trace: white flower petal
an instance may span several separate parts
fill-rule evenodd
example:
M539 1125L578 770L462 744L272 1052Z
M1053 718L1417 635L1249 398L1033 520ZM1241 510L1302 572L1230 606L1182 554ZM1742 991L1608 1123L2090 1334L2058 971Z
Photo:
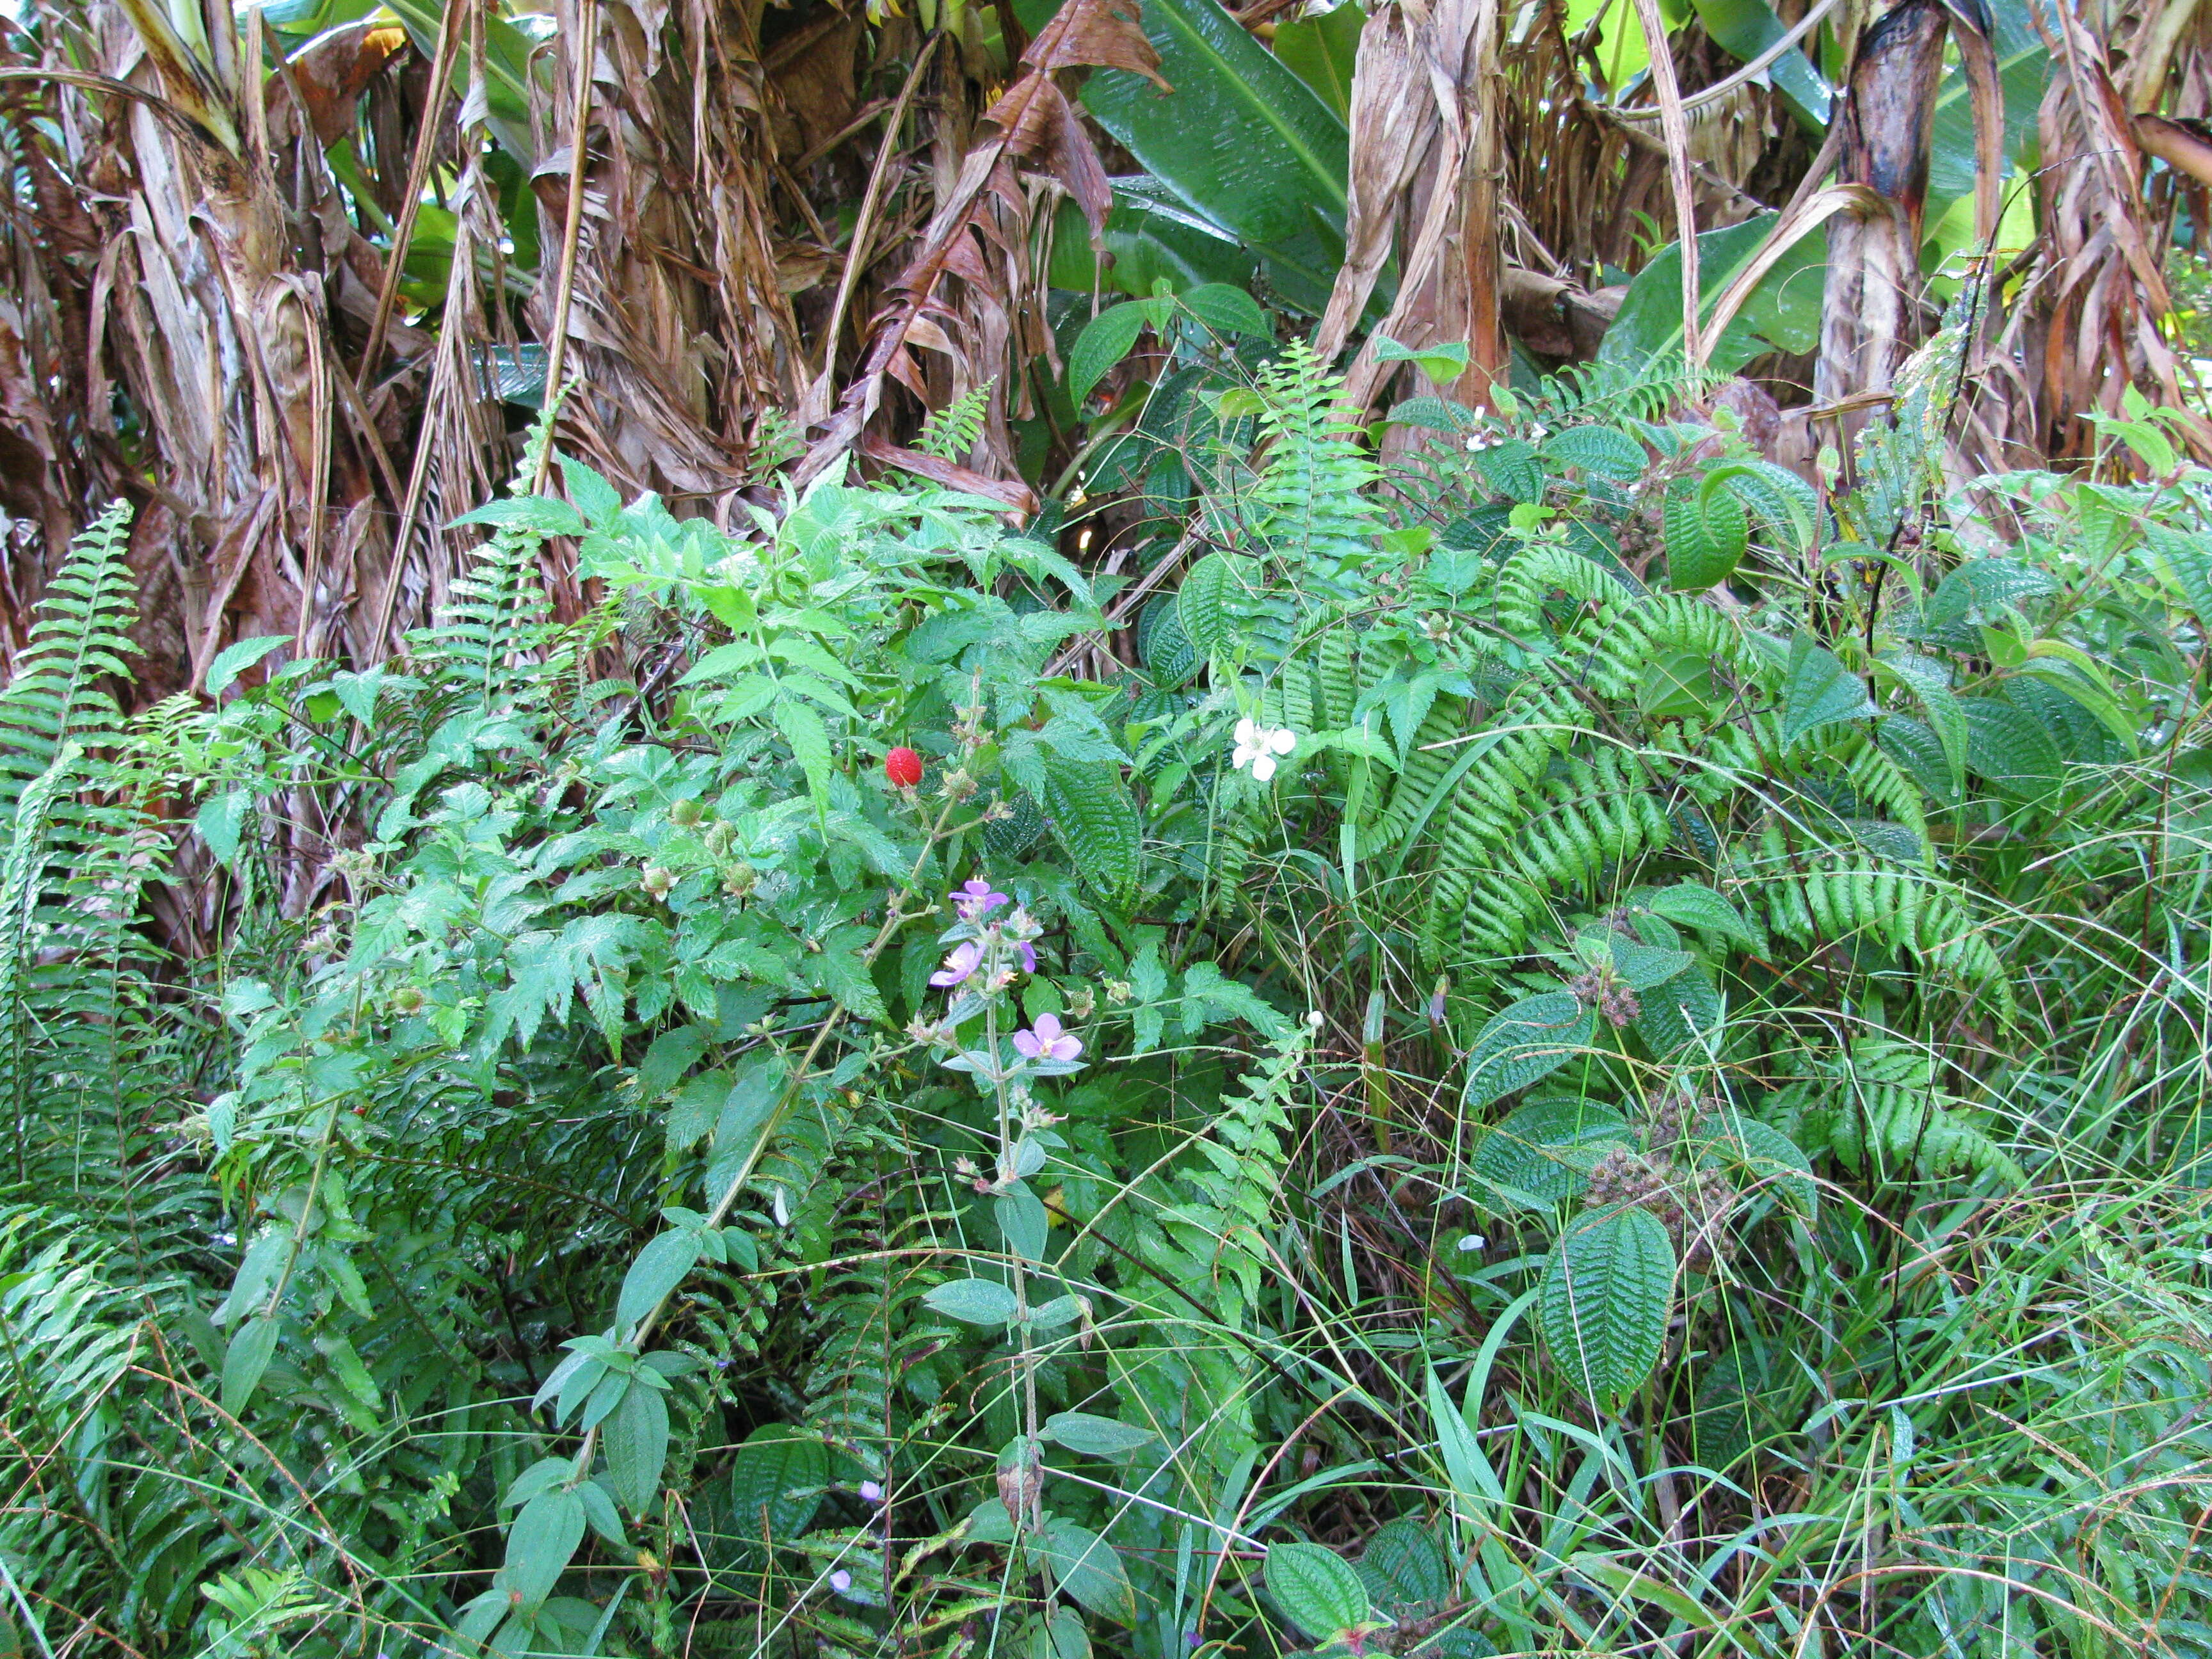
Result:
M1252 719L1247 717L1239 720L1234 729L1234 741L1240 749L1252 747L1260 729Z
M1277 763L1272 755L1261 754L1254 760L1252 767L1253 775L1257 781L1265 782L1272 779L1277 769Z
M1275 754L1287 755L1294 751L1297 739L1294 731L1285 728L1276 730L1269 734L1267 740L1267 745Z

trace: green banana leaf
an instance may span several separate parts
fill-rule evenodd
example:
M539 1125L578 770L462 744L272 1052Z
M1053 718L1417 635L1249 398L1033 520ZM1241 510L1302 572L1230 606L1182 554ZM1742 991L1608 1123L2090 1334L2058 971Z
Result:
M1804 353L1817 348L1826 269L1826 236L1817 226L1783 257L1759 284L1710 351L1709 366L1718 374L1731 374L1768 350ZM1599 362L1629 369L1682 348L1681 264L1679 243L1669 243L1632 280L1620 312L1607 330L1598 352ZM1702 234L1698 238L1701 311L1707 313L1733 277L1751 261L1781 216L1767 211L1736 225Z
M2018 176L2038 142L2037 118L2051 76L2051 52L2037 30L2031 9L2033 0L1990 0L1993 39L2005 112L2004 153L2011 173ZM1954 203L1973 193L1976 157L1970 83L1962 66L1953 64L1940 90L1932 133L1925 222L1933 227Z
M1081 94L1089 111L1185 209L1259 254L1264 276L1285 304L1316 314L1324 306L1342 258L1348 186L1348 136L1344 120L1294 72L1262 46L1214 0L1142 0L1142 20L1171 92L1164 94L1144 77L1117 70L1095 71ZM1050 19L1052 0L1016 0L1023 27L1035 32Z
M1358 0L1344 0L1333 9L1316 16L1293 18L1277 25L1272 42L1275 57L1291 69L1340 118L1347 120L1358 44L1367 15Z
M1788 28L1764 0L1694 0L1697 15L1713 40L1741 62L1749 62L1788 34ZM1792 46L1764 71L1800 123L1815 134L1823 133L1831 117L1832 92L1799 46Z
M1112 180L1115 201L1103 236L1112 261L1102 276L1091 244L1089 226L1073 199L1063 199L1057 216L1048 280L1051 287L1088 293L1095 289L1139 297L1149 296L1161 279L1174 294L1210 283L1227 283L1243 289L1251 287L1257 261L1232 238L1182 207L1153 178L1141 175Z

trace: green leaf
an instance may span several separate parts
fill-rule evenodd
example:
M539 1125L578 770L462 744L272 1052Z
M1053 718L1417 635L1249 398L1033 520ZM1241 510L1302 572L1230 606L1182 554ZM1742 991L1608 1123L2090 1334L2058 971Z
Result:
M1646 451L1639 442L1615 427L1601 424L1587 424L1565 428L1548 436L1539 447L1541 456L1555 468L1575 468L1595 477L1627 483L1639 477L1649 463Z
M1643 1383L1659 1358L1670 1310L1675 1258L1666 1228L1647 1211L1632 1207L1584 1217L1561 1237L1547 1261L1539 1289L1538 1324L1547 1348L1585 1395L1607 1408Z
M1317 1641L1327 1641L1372 1620L1373 1613L1367 1590L1353 1566L1329 1548L1310 1543L1285 1542L1271 1545L1267 1553L1263 1576L1269 1593L1292 1622Z
M1272 44L1275 56L1288 66L1341 118L1348 118L1358 46L1367 15L1362 6L1339 4L1316 16L1289 15L1277 18Z
M1222 653L1235 635L1235 622L1229 608L1233 598L1243 586L1231 554L1217 551L1205 556L1186 574L1176 595L1178 614L1185 635L1201 659L1211 659Z
M220 865L228 870L236 867L244 828L252 811L255 799L248 789L236 788L203 802L195 817L195 827Z
M1753 949L1759 948L1760 939L1735 906L1711 888L1697 883L1685 882L1663 889L1650 890L1638 896L1639 901L1655 914L1685 926L1723 935Z
M1818 1187L1808 1158L1785 1133L1768 1124L1731 1113L1723 1132L1723 1150L1732 1153L1755 1182L1773 1184L1790 1204L1810 1220L1817 1218Z
M1025 1183L1017 1182L994 1200L994 1218L1010 1249L1027 1261L1036 1262L1043 1260L1048 1237L1049 1219L1042 1203Z
M231 687L244 672L291 641L292 635L256 636L234 643L217 654L208 668L204 684L205 693L213 699Z
M1136 1612L1133 1593L1126 1570L1110 1546L1098 1535L1057 1515L1046 1522L1037 1548L1062 1591L1087 1610L1123 1624L1133 1623Z
M1717 374L1732 374L1766 350L1805 351L1816 346L1826 267L1825 235L1804 234L1760 281L1737 317L1711 347L1707 366ZM1643 368L1662 357L1680 357L1683 343L1682 267L1680 242L1670 242L1649 260L1631 282L1620 308L1600 343L1599 362L1626 370ZM1698 235L1700 313L1706 315L1732 279L1748 266L1780 220L1779 213L1765 212L1734 225Z
M1137 809L1116 766L1077 760L1047 750L1038 758L1043 808L1059 840L1067 851L1082 881L1115 898L1134 889L1141 869L1143 832Z
M1793 642L1787 677L1782 695L1782 738L1784 752L1790 751L1803 737L1822 726L1878 713L1863 684L1836 655L1802 632Z
M1789 30L1764 0L1692 0L1696 13L1710 37L1740 61L1747 63L1762 55L1785 37ZM1797 119L1818 140L1829 124L1832 93L1800 47L1793 45L1769 64L1764 76L1783 97Z
M221 1380L221 1399L223 1411L234 1418L244 1413L274 1356L281 1330L280 1322L274 1317L258 1316L245 1322L232 1335L226 1350Z
M495 500L457 518L447 526L487 526L500 529L516 529L542 536L577 536L588 528L581 514L567 502L552 496L525 495Z
M1430 1525L1414 1516L1402 1516L1385 1524L1367 1540L1356 1567L1373 1601L1384 1610L1422 1609L1445 1602L1450 1596L1454 1575L1449 1556Z
M1146 76L1119 70L1095 70L1083 88L1082 102L1114 137L1186 210L1264 257L1275 285L1292 304L1318 315L1343 257L1342 230L1348 203L1348 137L1343 119L1214 0L1146 0L1139 15L1170 93ZM1053 15L1052 0L1018 0L1017 15L1033 33Z
M1146 313L1141 302L1131 301L1105 307L1085 326L1068 351L1066 374L1070 397L1079 405L1103 377L1129 352L1146 325Z
M1584 1098L1535 1100L1516 1109L1480 1139L1471 1159L1474 1171L1484 1180L1548 1205L1577 1195L1587 1185L1588 1150L1628 1145L1632 1135L1626 1123L1610 1109Z
M1927 716L1927 724L1941 744L1951 775L1953 794L1964 793L1968 762L1969 727L1965 710L1952 687L1952 672L1948 665L1936 658L1899 649L1883 652L1878 660L1881 667L1918 699Z
M605 1421L601 1435L608 1462L608 1470L617 1496L634 1515L644 1518L654 1506L670 1438L668 1414L662 1390L634 1380L617 1409Z
M1415 362L1428 379L1441 385L1455 380L1468 367L1468 347L1463 343L1438 343L1420 347L1407 346L1379 333L1370 340L1376 362Z
M1207 283L1188 289L1179 295L1180 302L1194 317L1218 333L1245 335L1262 339L1273 339L1273 331L1260 303L1243 289L1225 283Z
M1976 696L1960 699L1968 729L1968 761L1973 769L2002 793L2027 799L2037 799L2055 790L2063 780L2065 762L2043 726L2023 710L1993 697Z
M1662 530L1670 586L1679 592L1705 592L1732 576L1747 546L1748 526L1744 508L1724 487L1714 488L1712 481L1683 480L1669 490L1662 506Z
M1116 1419L1080 1412L1063 1412L1048 1418L1042 1429L1043 1437L1081 1455L1118 1459L1157 1443L1157 1437L1151 1430L1126 1424Z
M523 1507L508 1535L504 1565L499 1576L504 1587L527 1607L542 1601L550 1594L580 1547L587 1522L583 1499L574 1491L555 1489L539 1492Z
M787 696L773 704L771 719L791 748L807 780L808 788L819 812L827 810L830 792L830 780L834 769L831 746L822 716L811 704Z
M1474 1110L1543 1078L1590 1046L1594 1031L1594 1017L1571 993L1543 993L1519 1000L1486 1022L1469 1050L1464 1104Z
M967 1322L982 1326L1003 1325L1013 1318L1018 1305L1013 1292L1002 1284L977 1279L954 1280L931 1288L922 1297L926 1304L937 1312Z
M738 1448L732 1461L729 1490L733 1528L738 1535L756 1546L764 1540L785 1544L800 1536L814 1516L829 1477L829 1455L823 1443L786 1424L767 1424L756 1428Z
M701 1246L698 1234L688 1229L672 1229L657 1235L644 1246L625 1274L617 1310L617 1331L627 1331L648 1315L687 1276L697 1261Z

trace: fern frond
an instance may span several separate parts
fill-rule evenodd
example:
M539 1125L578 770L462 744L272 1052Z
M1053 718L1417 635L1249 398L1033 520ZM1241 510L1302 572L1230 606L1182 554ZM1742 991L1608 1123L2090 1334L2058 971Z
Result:
M67 558L37 606L38 618L0 700L0 807L12 802L29 781L46 772L62 745L72 740L88 751L119 745L123 721L117 702L101 684L107 677L131 678L126 659L137 653L128 634L136 617L134 581L125 562L132 514L128 503L118 500L74 541Z

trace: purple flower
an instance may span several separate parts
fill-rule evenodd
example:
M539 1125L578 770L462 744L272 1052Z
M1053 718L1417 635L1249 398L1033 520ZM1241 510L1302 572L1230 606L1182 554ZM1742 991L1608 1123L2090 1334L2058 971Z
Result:
M973 940L958 943L946 958L942 969L931 976L929 982L932 987L945 988L959 985L969 978L981 963L982 953L981 945Z
M827 1581L831 1588L841 1594L849 1589L852 1583L852 1576L848 1571L840 1569L830 1573Z
M859 1495L866 1502L872 1504L881 1504L884 1501L884 1487L874 1480L864 1480L858 1487Z
M972 921L988 914L998 906L1009 902L1009 896L995 891L988 879L976 878L969 880L953 896L957 911L962 920Z
M1036 972L1036 956L1032 944L1026 940L1018 940L1015 945L1021 957L1024 972L1033 975Z
M1036 1018L1032 1030L1017 1032L1012 1038L1014 1048L1026 1059L1065 1061L1075 1060L1085 1048L1080 1039L1064 1032L1058 1017L1046 1012Z

